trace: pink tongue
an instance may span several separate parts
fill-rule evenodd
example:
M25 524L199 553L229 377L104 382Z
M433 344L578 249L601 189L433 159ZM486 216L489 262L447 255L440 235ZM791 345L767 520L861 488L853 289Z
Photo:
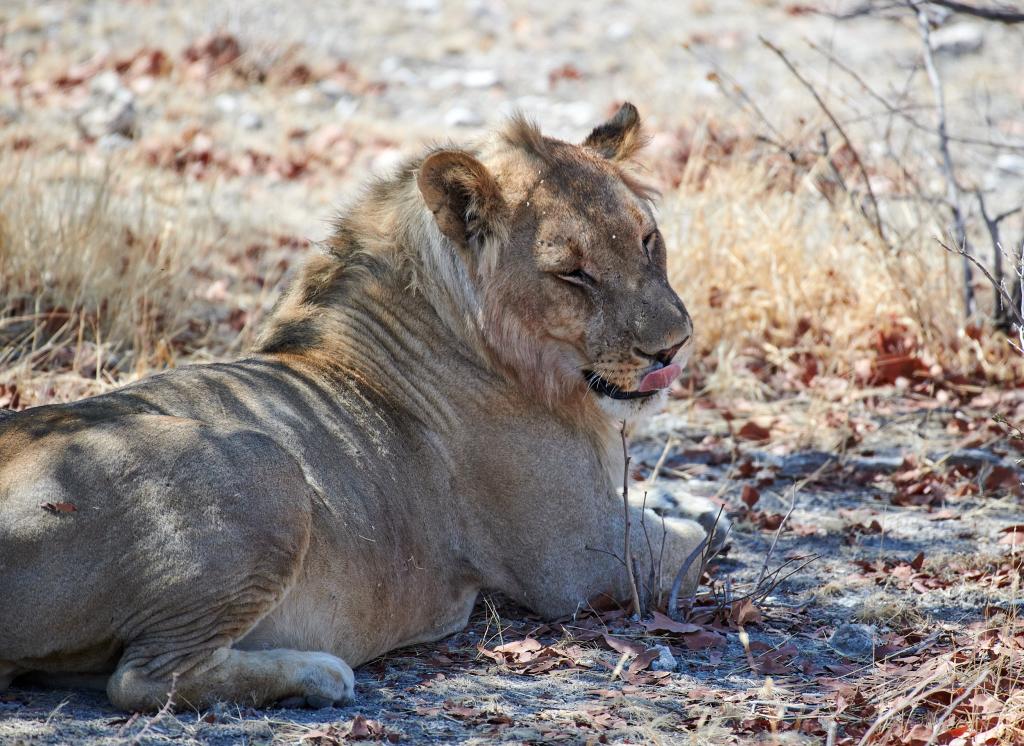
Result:
M682 369L680 365L673 363L647 374L642 380L638 388L638 392L647 392L662 389L669 387L674 380L679 377Z

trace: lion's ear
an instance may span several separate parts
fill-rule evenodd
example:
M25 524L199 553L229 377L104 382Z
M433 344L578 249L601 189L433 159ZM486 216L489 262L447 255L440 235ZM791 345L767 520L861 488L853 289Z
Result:
M494 233L505 212L505 202L497 182L485 166L463 150L442 150L432 153L420 166L417 182L426 204L433 214L441 232L461 248L466 248Z
M627 102L622 104L616 114L609 120L593 129L583 143L583 146L593 149L607 159L616 161L629 159L646 144L646 138L642 130L639 114L635 106Z

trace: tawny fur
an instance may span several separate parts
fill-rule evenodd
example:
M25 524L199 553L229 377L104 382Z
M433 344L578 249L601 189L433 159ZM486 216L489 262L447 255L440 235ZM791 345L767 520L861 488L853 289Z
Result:
M324 255L310 259L280 301L253 356L237 362L177 369L93 399L38 408L0 419L0 688L22 674L106 676L110 700L128 710L157 707L174 684L177 705L201 707L223 700L262 705L283 700L321 706L353 696L352 667L398 646L439 638L463 627L481 589L498 590L546 616L569 614L598 595L624 598L627 579L612 554L623 550L617 427L657 406L660 396L616 401L589 390L585 370L628 392L636 389L654 354L689 339L691 320L665 278L665 251L644 192L626 172L640 130L633 109L595 131L598 148L546 139L521 118L472 151L437 149L371 186L341 218ZM705 536L697 523L647 520L654 547L665 539L663 583ZM590 275L585 288L565 276L579 268ZM44 503L71 503L74 512L48 512ZM635 535L637 558L645 564L647 541Z

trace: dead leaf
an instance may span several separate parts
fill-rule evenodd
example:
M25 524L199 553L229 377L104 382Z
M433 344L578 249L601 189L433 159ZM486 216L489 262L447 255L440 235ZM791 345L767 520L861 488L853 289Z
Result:
M743 486L741 494L741 500L748 508L752 508L758 501L760 497L760 492L754 487L748 484Z
M613 637L606 634L602 636L606 644L611 648L622 654L633 655L639 655L646 650L646 646L641 643L631 640Z
M677 622L665 615L655 611L652 615L651 619L647 620L642 623L646 630L650 632L657 631L664 631L685 634L694 633L702 631L703 627L693 624Z
M741 599L732 603L730 613L730 618L735 625L742 627L751 624L759 623L763 621L761 614L751 599Z
M724 636L716 632L709 630L702 630L698 632L690 634L684 634L681 639L684 646L689 650L693 651L722 646L726 641Z
M522 640L514 641L495 647L494 651L498 653L505 653L514 655L518 657L525 653L539 651L543 646L536 639L530 638L526 638Z
M660 653L656 648L650 648L641 653L631 662L626 671L627 675L627 679L632 677L649 667L651 663L659 657Z
M990 471L984 482L984 488L986 492L1005 491L1020 496L1024 493L1024 487L1020 476L1016 470L1008 466L996 465Z
M1004 534L997 543L1012 546L1010 547L1024 546L1024 523L1003 528L1000 533Z
M481 715L482 711L476 708L472 707L463 706L453 701L449 700L444 702L444 711L448 714L459 719L468 719L475 718Z
M737 436L742 439L754 441L765 441L769 439L771 432L769 428L764 426L753 420L748 420L737 432Z
M371 732L369 722L362 714L356 714L346 738L354 740L362 740L371 737Z

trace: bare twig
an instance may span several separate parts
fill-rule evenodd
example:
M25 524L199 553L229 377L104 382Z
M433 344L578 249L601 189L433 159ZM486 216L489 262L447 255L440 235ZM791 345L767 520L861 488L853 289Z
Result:
M927 685L931 683L936 679L945 674L944 670L940 668L932 673L918 684L905 699L896 701L890 708L876 719L858 742L858 746L864 746L871 742L871 738L878 729L898 713L922 699L921 695Z
M941 241L939 241L940 246L949 252L959 254L978 268L1006 302L1008 311L1014 316L1014 323L1018 326L1018 330L1024 330L1024 308L1019 309L1014 306L1012 298L1003 285L999 284L985 266L979 261L962 248L952 248ZM1022 339L1021 346L1024 347L1024 339Z
M630 458L628 454L628 449L626 433L626 424L623 420L620 431L624 462L623 473L623 488L622 495L624 510L624 552L626 571L629 582L635 614L638 619L642 618L643 613L634 573L631 550L630 524L630 509L628 497L629 470Z
M962 693L947 706L941 715L936 721L933 726L931 734L925 746L931 746L936 742L942 726L950 715L977 687L981 685L990 674L990 668L986 667L973 683L966 688Z
M926 0L927 4L942 7L957 13L1006 24L1013 24L1024 23L1024 12L1007 6L999 6L981 7L956 0Z
M693 550L680 567L675 577L668 600L667 609L668 614L673 620L680 621L678 610L679 593L681 589L682 583L696 559L705 549L708 545L710 535L704 537L697 547Z
M863 77L856 71L830 51L809 39L804 39L811 48L847 75L871 98L880 104L890 114L898 117L916 130L932 133L934 128L919 121L908 113L909 107L896 106L865 81ZM1024 142L1015 141L1005 142L999 142L989 139L983 139L957 134L946 133L950 142L999 150L1024 150Z
M790 507L777 528L771 544L767 552L765 557L755 585L755 589L760 587L768 566L770 560L776 547L779 537L783 528L795 509L797 493L796 485L792 489L792 494Z
M867 195L872 208L873 215L869 215L862 205L858 204L858 209L871 226L878 237L890 250L893 248L885 233L878 202L873 190L866 168L859 154L842 125L826 104L809 80L803 76L782 50L763 37L759 36L761 43L778 56L787 68L808 91L817 103L819 107L835 128L849 150L860 175L864 182Z
M163 718L168 715L174 706L174 700L178 675L176 672L172 677L171 686L164 704L144 725L140 731L134 735L130 742L130 746L137 746L145 742L144 737L153 726Z
M985 223L992 243L994 260L993 267L993 273L995 282L994 315L997 325L1005 329L1008 325L1009 317L1002 290L1004 281L1003 258L1002 243L1000 239L999 226L1002 221L1022 210L1024 206L1013 208L993 217L989 215L982 191L978 189L976 194L982 219ZM1012 298L1009 307L1013 307Z
M940 166L946 182L947 198L952 213L954 226L954 239L958 246L963 247L963 294L965 315L969 317L975 312L975 301L972 283L973 274L967 242L965 220L960 199L960 191L956 179L953 161L950 150L947 128L944 89L934 59L931 42L929 19L923 7L917 7L918 22L922 43L925 66L935 99L937 108L936 130L941 158Z

